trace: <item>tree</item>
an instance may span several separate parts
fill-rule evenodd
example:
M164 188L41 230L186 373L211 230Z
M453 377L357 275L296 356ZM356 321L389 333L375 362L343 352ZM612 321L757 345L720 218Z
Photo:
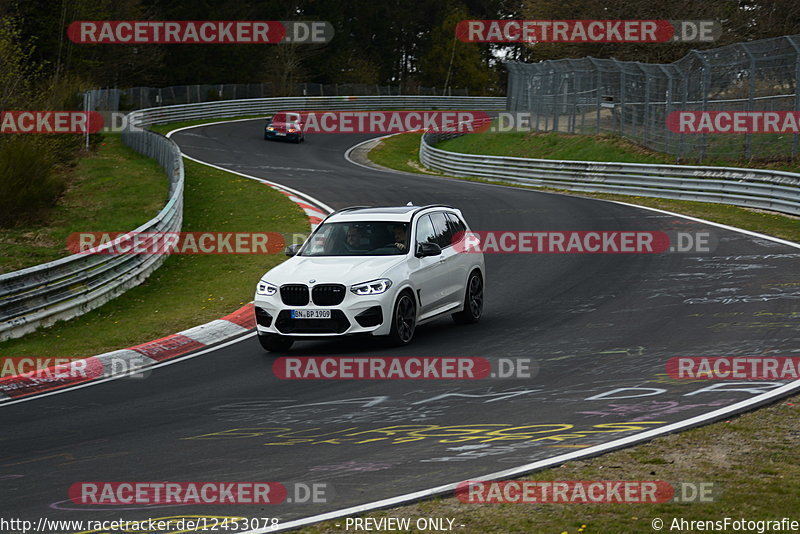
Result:
M496 83L496 76L482 56L479 43L465 43L457 39L455 35L455 28L459 21L470 19L469 13L463 5L455 5L449 12L439 26L431 32L430 46L420 60L420 78L423 84L444 88L463 87L480 89Z

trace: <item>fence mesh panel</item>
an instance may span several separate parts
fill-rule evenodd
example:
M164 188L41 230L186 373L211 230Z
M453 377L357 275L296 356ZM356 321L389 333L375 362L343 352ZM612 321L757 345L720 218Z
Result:
M692 52L674 63L656 64L593 58L549 60L531 64L512 62L506 64L509 72L508 105L510 111L531 113L531 130L589 134L609 133L623 136L651 149L673 155L679 160L704 161L739 159L777 160L796 159L798 154L798 134L676 134L667 128L667 116L673 111L800 111L796 83L800 75L800 34L781 37L730 45L714 49Z

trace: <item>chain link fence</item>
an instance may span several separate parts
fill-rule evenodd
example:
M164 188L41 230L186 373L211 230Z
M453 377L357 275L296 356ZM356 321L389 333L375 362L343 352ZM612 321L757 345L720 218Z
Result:
M673 111L800 111L797 82L800 77L800 34L781 37L735 44L702 51L695 50L676 62L668 64L655 64L592 58L548 60L532 64L512 62L506 64L509 72L508 105L510 111L531 113L531 131L548 131L585 134L617 134L654 150L674 155L678 161L709 161L742 160L778 161L798 158L798 134L676 134L667 127L667 118Z
M88 92L92 105L90 109L100 111L123 111L173 105L229 100L293 96L391 96L404 95L451 96L492 95L492 91L487 88L472 89L466 88L450 88L414 86L404 86L361 84L333 84L301 83L295 84L288 90L271 83L255 83L251 84L208 84L175 86L162 88L136 87L125 89L101 89Z

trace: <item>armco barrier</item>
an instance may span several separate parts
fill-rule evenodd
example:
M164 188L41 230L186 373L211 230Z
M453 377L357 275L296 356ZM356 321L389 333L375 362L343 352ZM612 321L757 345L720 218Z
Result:
M98 255L76 254L48 263L0 275L0 341L21 336L43 326L86 313L140 283L166 259L165 255ZM181 230L184 180L183 166L179 148L174 142L159 134L131 127L179 121L249 115L267 114L282 110L358 110L381 109L458 109L497 110L505 108L506 98L403 95L399 96L306 97L270 98L210 102L143 109L129 114L128 129L122 134L123 142L138 152L158 160L169 176L170 186L168 203L156 216L133 232L175 232Z
M109 255L75 254L48 263L0 275L0 340L19 337L40 327L50 325L56 321L77 316L97 307L143 281L148 275L162 264L166 257L162 255ZM170 184L168 201L163 209L152 219L134 230L134 232L175 232L181 230L184 180L183 164L178 146L172 141L157 133L141 130L123 132L123 141L140 153L156 159L168 175Z
M439 141L463 135L459 133L438 133L428 132L422 138L420 145L420 161L427 167L453 175L485 178L540 187L548 187L573 191L596 192L718 203L775 211L800 216L800 174L768 170L721 167L647 164L533 159L448 152L434 147Z
M131 114L134 123L138 125L146 125L213 118L223 118L264 114L268 114L276 111L353 110L404 109L501 110L506 108L506 97L464 97L404 95L402 96L352 96L330 97L292 97L253 99L211 102L168 106L138 110Z

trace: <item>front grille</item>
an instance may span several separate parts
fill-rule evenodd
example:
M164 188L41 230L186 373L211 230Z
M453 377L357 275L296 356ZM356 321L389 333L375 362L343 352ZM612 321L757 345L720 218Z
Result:
M343 300L346 294L346 289L344 285L336 284L320 284L313 287L312 292L312 297L314 304L322 306L334 306L340 304Z
M299 284L288 284L280 287L280 291L282 302L287 305L294 306L306 306L309 302L309 292L307 286Z
M275 326L282 334L302 334L306 333L329 334L340 334L346 331L350 327L350 323L344 313L340 310L331 310L331 319L291 319L291 310L283 310L279 314L275 322Z

